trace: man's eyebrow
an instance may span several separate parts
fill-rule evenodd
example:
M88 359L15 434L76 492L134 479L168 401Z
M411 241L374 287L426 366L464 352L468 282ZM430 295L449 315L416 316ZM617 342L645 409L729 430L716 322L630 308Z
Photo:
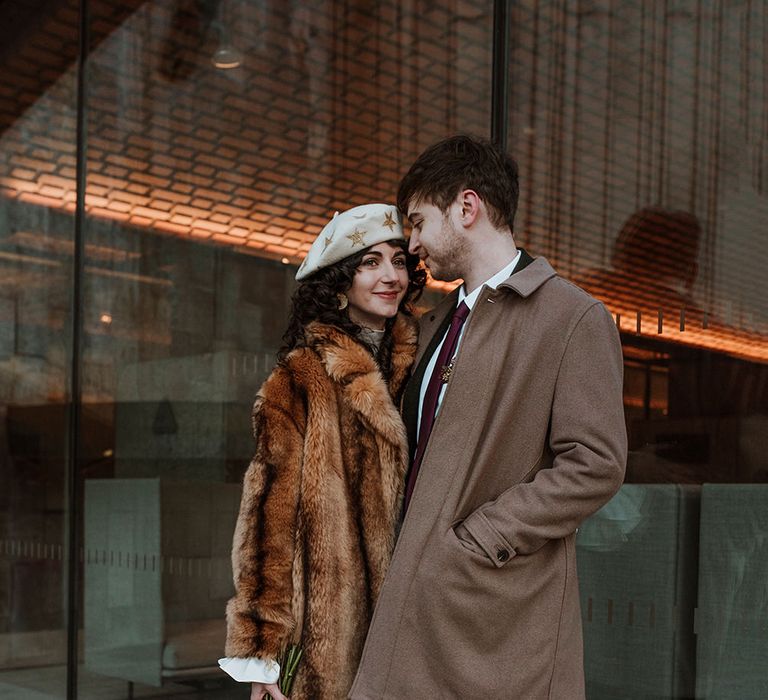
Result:
M379 257L383 257L383 254L379 251L367 251L369 252L365 253L365 256L367 256L371 255Z
M407 218L412 222L413 222L414 218L419 217L423 218L422 214L417 210L416 211L410 212L407 214Z

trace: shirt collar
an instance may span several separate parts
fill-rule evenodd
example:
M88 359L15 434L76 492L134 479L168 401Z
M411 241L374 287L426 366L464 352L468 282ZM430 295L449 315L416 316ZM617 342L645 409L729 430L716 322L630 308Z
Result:
M516 256L506 265L500 270L476 288L469 294L467 294L463 283L460 288L457 305L464 301L470 309L472 309L484 286L495 289L504 281L511 276L521 257L521 252L519 249Z

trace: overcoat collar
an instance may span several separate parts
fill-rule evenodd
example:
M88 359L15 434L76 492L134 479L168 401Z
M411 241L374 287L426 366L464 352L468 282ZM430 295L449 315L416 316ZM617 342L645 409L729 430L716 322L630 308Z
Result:
M531 295L550 279L556 276L556 272L545 258L541 257L533 259L525 250L521 249L522 258L515 271L505 280L498 285L498 289L510 289L525 298Z
M395 404L407 379L416 354L418 334L416 320L399 313L393 326L392 375L388 383L384 379L374 358L368 349L341 330L331 325L316 323L309 324L306 329L307 344L318 354L329 377L343 388L345 398L353 408L359 412L373 428L393 442L398 443L402 442L402 423Z
M532 258L524 249L520 248L521 259L509 277L498 285L497 289L509 289L523 297L529 297L546 282L557 274L545 258ZM415 362L417 367L427 352L430 358L436 344L425 339L434 339L436 334L441 338L440 330L447 327L448 317L456 307L459 293L458 287L445 297L439 303L433 310L423 316L421 320L421 337L423 341L420 345Z

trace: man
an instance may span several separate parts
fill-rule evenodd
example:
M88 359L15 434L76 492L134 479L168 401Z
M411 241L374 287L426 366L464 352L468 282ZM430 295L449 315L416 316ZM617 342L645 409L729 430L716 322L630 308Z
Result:
M516 164L486 141L458 135L430 147L419 157L400 184L397 204L413 225L409 249L420 256L437 280L463 279L463 284L422 319L419 352L402 407L414 458L406 489L406 511L394 556L375 611L350 699L453 698L572 699L584 697L581 624L574 541L579 524L609 500L623 482L627 439L623 416L621 347L613 320L602 304L559 276L544 258L534 259L515 245L512 229L518 194Z

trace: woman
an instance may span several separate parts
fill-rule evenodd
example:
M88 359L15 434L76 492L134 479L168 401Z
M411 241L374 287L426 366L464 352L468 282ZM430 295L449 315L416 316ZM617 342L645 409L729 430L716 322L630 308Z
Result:
M391 556L408 456L406 434L396 406L416 353L417 331L407 305L420 293L426 279L416 257L409 255L396 207L370 203L336 215L318 236L296 276L300 283L294 294L290 319L277 366L259 391L252 414L257 450L246 474L232 557L236 593L228 605L227 657L220 665L237 680L253 681L251 700L260 700L268 692L277 700L286 697L277 689L277 660L288 644L297 643L303 651L292 692L292 700L344 698L351 686L375 602Z

